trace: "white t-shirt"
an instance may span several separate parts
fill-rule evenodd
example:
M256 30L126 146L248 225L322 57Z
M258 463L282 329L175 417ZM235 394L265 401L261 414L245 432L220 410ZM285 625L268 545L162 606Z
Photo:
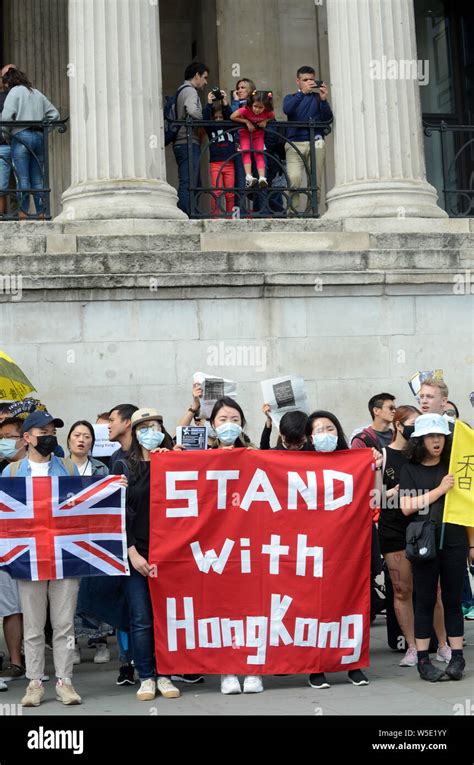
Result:
M34 477L48 476L49 460L45 462L36 462L28 460L29 465L31 469L31 476Z
M87 462L82 465L75 465L78 469L80 476L92 476L92 463L90 459L88 459Z

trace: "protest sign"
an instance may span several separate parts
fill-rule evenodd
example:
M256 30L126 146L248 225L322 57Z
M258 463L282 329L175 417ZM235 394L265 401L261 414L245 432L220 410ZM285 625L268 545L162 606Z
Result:
M161 673L283 674L346 670L369 666L371 512L369 495L374 483L372 451L364 449L323 454L237 449L151 455L150 542L149 563L156 568L156 575L149 578L154 614L157 665Z

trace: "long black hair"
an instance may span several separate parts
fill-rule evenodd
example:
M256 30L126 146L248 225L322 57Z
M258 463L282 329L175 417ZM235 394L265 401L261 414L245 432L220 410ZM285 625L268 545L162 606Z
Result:
M242 432L246 426L246 420L242 409L238 403L235 400L228 396L224 396L217 400L211 412L210 419L211 426L214 428L214 421L219 411L225 406L236 409L240 413ZM234 443L234 446L239 447L246 447L251 443L249 438L243 431L241 435ZM218 448L217 440L213 448Z
M346 437L343 431L341 423L333 413L323 410L317 410L310 415L308 421L306 429L306 434L310 440L311 439L313 426L315 420L323 417L328 419L335 425L337 432L337 443L335 451L349 449Z

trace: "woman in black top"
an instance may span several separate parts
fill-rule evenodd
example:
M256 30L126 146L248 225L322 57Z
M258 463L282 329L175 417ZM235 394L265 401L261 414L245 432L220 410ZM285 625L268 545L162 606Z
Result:
M154 700L157 688L165 698L180 697L180 692L167 677L157 675L154 653L153 613L148 581L152 569L149 563L150 478L150 453L155 451L166 452L173 447L172 439L164 428L162 419L155 409L143 408L137 410L132 416L132 441L126 464L113 466L124 470L128 478L126 518L127 544L130 567L130 577L124 577L124 588L129 610L130 622L130 633L134 663L141 682L137 695L138 701Z
M460 680L465 666L462 647L464 628L462 608L462 592L468 545L465 527L446 522L443 549L439 550L445 494L454 486L454 477L448 473L451 439L448 423L440 414L422 414L416 421L415 430L406 451L408 458L400 473L400 505L403 513L412 520L433 520L436 525L436 557L430 560L412 562L413 579L416 594L415 609L415 636L419 674L422 679L432 682L440 680L445 675L454 680ZM445 672L433 667L428 654L439 579L440 581L446 628L453 655Z

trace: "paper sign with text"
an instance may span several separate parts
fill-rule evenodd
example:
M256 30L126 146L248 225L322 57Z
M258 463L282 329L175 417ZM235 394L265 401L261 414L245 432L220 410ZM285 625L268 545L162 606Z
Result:
M157 573L149 578L153 606L157 665L161 674L290 674L348 670L369 666L371 513L369 495L374 483L372 451L365 449L324 454L238 449L199 452L151 454L150 546L149 561Z

